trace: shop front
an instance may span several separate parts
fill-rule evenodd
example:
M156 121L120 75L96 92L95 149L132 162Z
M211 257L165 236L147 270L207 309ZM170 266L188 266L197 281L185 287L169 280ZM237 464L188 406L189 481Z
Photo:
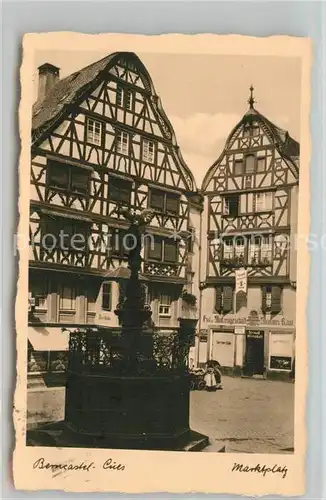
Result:
M204 317L207 334L207 341L200 343L199 359L201 364L208 359L216 360L220 365L222 372L226 374L250 377L291 379L295 354L295 328L292 323L284 318L277 320L270 320L263 317L256 317L254 322L251 318L242 318L239 325L239 318L224 318L219 315L214 315L210 317Z

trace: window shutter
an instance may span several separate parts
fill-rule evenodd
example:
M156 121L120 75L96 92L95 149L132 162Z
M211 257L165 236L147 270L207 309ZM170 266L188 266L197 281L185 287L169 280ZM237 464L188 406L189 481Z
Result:
M278 313L281 311L281 287L275 286L272 287L271 307L271 313L277 314Z
M177 256L178 258L177 251L178 249L177 242L175 242L165 241L164 246L164 260L168 262L177 262Z
M158 210L163 211L164 209L164 193L160 191L156 190L152 190L150 193L150 207Z
M48 169L48 185L52 187L56 187L65 189L69 189L69 166L55 162L50 161Z
M179 212L179 198L180 197L168 194L167 193L166 202L166 211L169 212L176 214Z
M152 241L148 241L147 243L148 253L148 258L151 259L161 261L162 259L162 241L159 237L155 237L154 239L154 243L152 245Z
M220 313L222 310L222 287L216 287L215 292L215 310Z
M223 286L223 312L227 313L228 312L232 311L233 307L233 288L229 286L225 286L224 288Z
M266 304L266 287L262 287L262 304L261 309L262 307L262 312L265 313L267 309Z
M124 202L128 204L130 203L131 194L132 188L132 182L122 179L114 178L114 177L109 179L109 197L110 201Z
M112 294L112 284L108 282L102 284L102 309L105 310L110 311L112 306L111 302Z
M78 192L83 194L87 194L88 190L89 180L89 173L84 171L80 169L72 169L71 174L71 187L72 191Z
M245 172L246 174L250 174L254 173L255 169L255 156L253 155L247 155L245 161Z

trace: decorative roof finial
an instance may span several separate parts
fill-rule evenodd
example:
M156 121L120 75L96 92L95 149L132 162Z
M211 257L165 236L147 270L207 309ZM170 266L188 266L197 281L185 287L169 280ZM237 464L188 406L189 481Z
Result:
M248 102L249 104L251 109L253 109L254 105L255 101L256 102L253 95L254 89L253 85L251 85L250 88L250 99L249 97Z

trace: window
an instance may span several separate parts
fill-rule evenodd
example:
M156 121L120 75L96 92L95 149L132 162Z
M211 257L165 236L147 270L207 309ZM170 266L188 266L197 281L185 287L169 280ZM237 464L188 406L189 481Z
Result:
M48 286L47 278L33 283L31 287L31 298L34 299L35 303L35 309L41 309L46 310L47 308Z
M223 261L228 261L229 264L233 262L236 264L240 265L244 264L245 260L246 244L246 239L242 237L234 237L236 238L223 239Z
M116 95L116 102L117 106L122 107L123 99L123 90L122 86L118 84L117 86Z
M164 240L163 238L155 236L154 239L154 245L152 242L148 242L148 259L157 261L164 262L176 263L178 259L178 245L176 241L169 239Z
M126 155L128 155L129 151L129 134L126 132L119 131L116 136L116 148L117 152Z
M233 240L231 239L224 239L223 244L223 258L226 260L232 260L234 257L234 253Z
M282 288L279 286L263 286L262 289L262 310L264 313L268 312L272 314L277 314L281 312L282 306Z
M88 191L89 178L89 174L88 171L80 170L76 168L71 170L71 190L72 192L81 194L86 196Z
M163 244L163 240L162 239L158 237L154 237L154 244L151 243L153 242L148 242L148 258L152 260L162 261Z
M265 170L266 161L265 157L258 157L257 160L257 172L260 173L264 172Z
M271 236L267 235L262 236L261 251L261 257L262 263L271 263L272 259L272 240Z
M110 282L104 282L102 285L102 309L107 311L111 311L112 305L112 283Z
M256 236L257 237L252 237L250 240L248 256L248 263L253 265L258 264L259 261L260 249L261 238Z
M66 371L68 363L68 355L67 351L35 351L29 342L28 344L28 373L62 372Z
M257 126L246 126L244 129L243 133L243 137L247 137L258 136L259 134L259 127Z
M225 215L229 215L230 216L235 217L239 215L239 198L238 194L233 196L229 196L225 197L224 212Z
M133 93L131 90L123 88L119 83L117 86L116 101L116 103L118 107L122 107L128 110L132 109L133 99Z
M52 188L87 196L89 188L89 180L90 176L89 171L78 167L62 164L58 162L50 161L49 164L47 180L47 187Z
M178 195L175 195L170 193L166 193L166 211L167 213L178 214L179 210L179 199Z
M233 287L229 286L217 286L215 292L215 310L219 313L227 313L232 312L233 308L233 302L234 292Z
M236 237L235 240L235 247L234 249L235 257L238 258L244 259L245 250L246 242L244 237Z
M154 142L146 139L143 139L142 144L142 159L147 162L152 163L154 162Z
M234 175L237 176L241 176L243 173L243 160L235 160L234 165Z
M89 225L81 222L68 221L65 219L58 219L54 221L48 219L44 221L42 231L42 239L41 243L43 249L50 250L57 248L63 250L72 249L79 252L87 250L87 244L89 233Z
M255 212L259 212L268 211L272 210L273 206L273 192L260 192L255 194L255 201L254 205L255 209Z
M180 200L179 195L154 189L153 188L150 192L149 204L151 208L161 212L168 213L176 215L179 213L179 204Z
M176 262L177 260L177 253L178 247L176 242L172 240L173 241L169 241L168 240L164 241L164 261L169 262Z
M247 155L245 158L245 173L248 174L253 174L255 170L255 156L253 155Z
M60 310L65 310L74 311L75 307L76 291L74 287L67 285L68 286L64 285L65 286L61 286L60 293Z
M151 190L150 193L150 207L159 211L164 211L165 201L165 193L161 191L155 190Z
M125 179L120 178L116 177L109 177L109 200L117 202L123 202L127 204L130 204L132 188L132 182Z
M162 293L160 294L159 303L159 316L170 317L171 315L171 302L172 304L171 296L167 294Z
M95 145L101 145L102 141L102 123L98 121L91 119L87 119L87 142L88 142Z
M246 176L245 179L245 188L251 188L252 186L252 176L250 175L251 176Z

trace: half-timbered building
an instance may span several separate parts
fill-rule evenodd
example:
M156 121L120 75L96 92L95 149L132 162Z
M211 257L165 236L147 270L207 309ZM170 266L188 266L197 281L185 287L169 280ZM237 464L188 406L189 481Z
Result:
M173 129L164 111L148 72L138 57L132 53L115 53L60 80L59 68L49 64L39 66L38 100L33 106L30 193L29 330L29 371L35 373L60 370L64 367L64 352L67 348L67 336L62 329L81 328L86 326L114 328L118 327L118 318L114 312L123 289L124 280L128 277L126 233L129 223L122 215L121 207L138 213L147 208L154 209L155 215L147 229L148 237L144 239L142 278L145 291L153 311L152 318L155 325L164 328L176 326L178 318L191 313L181 296L196 294L194 270L198 262L196 248L197 242L192 238L193 228L199 225L201 198L197 192L193 176L182 158Z
M200 340L197 353L198 361L202 362L209 358L215 359L228 371L259 376L291 373L294 361L296 282L296 245L299 166L299 145L289 134L272 123L256 109L251 86L248 110L231 132L221 155L208 171L203 181L202 190L205 198L202 231L203 256L201 270ZM242 280L242 292L236 293L236 276Z

